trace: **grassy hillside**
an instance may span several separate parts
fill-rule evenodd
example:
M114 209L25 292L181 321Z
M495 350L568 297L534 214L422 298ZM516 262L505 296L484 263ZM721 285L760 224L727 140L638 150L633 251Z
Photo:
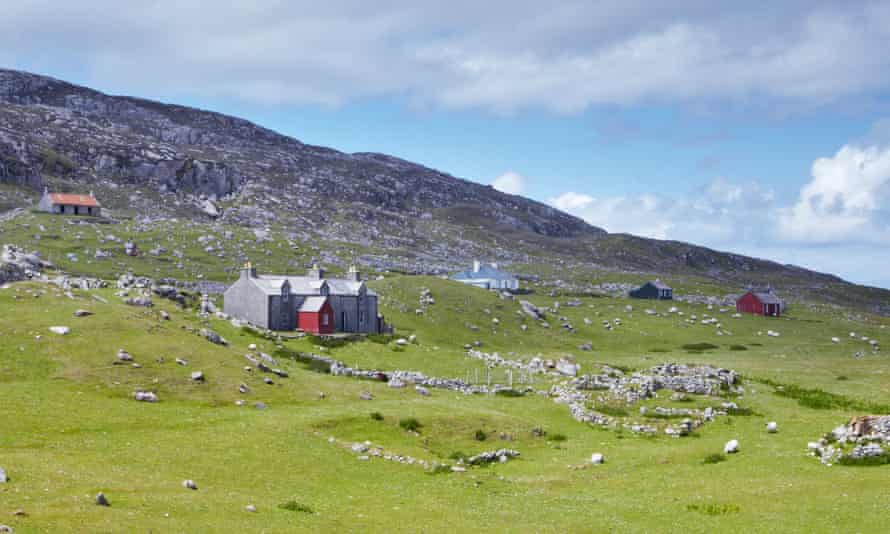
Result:
M824 531L846 523L868 532L882 529L887 467L826 467L804 454L807 443L861 411L856 408L813 409L775 393L760 378L825 390L857 405L890 404L885 356L871 354L849 331L886 342L888 320L797 306L785 319L740 318L700 305L675 304L684 315L666 314L669 305L583 296L580 305L549 314L550 330L519 316L517 303L480 290L429 277L389 277L373 284L382 297L382 309L401 335L416 334L418 343L396 350L393 344L365 341L324 349L331 356L366 368L419 370L435 376L473 377L482 364L464 356L463 344L481 340L481 349L516 359L573 354L586 373L599 362L639 369L666 361L707 363L730 367L744 373L746 393L736 401L754 415L723 417L680 439L596 428L572 420L567 409L544 396L468 396L436 389L428 397L381 383L327 375L281 356L277 364L290 375L265 385L258 371L244 371L249 343L275 355L275 343L160 300L153 309L127 307L110 291L64 293L44 284L16 284L0 290L0 421L0 463L11 479L0 487L0 521L20 532L244 531L257 532L354 530L665 531ZM429 474L425 468L377 459L361 461L349 446L368 440L388 451L428 462L452 462L451 456L501 448L520 450L519 459L461 473ZM730 439L739 439L742 452L714 465L702 462ZM716 336L714 325L689 325L686 318L716 315L730 335ZM211 327L230 341L227 347L211 344L193 331ZM130 399L134 389L156 390L161 402L152 405ZM311 339L283 341L285 350L320 352ZM120 347L130 352L142 368L112 364ZM429 288L436 301L417 316L420 288ZM606 464L574 470L595 452L605 453ZM401 429L398 420L414 417L422 424L417 435ZM109 496L110 509L92 504L98 490ZM559 316L565 316L578 330L573 334L560 329ZM549 307L555 299L534 294L530 300ZM47 330L56 324L71 327L64 337ZM778 421L779 434L764 433L764 423ZM601 322L620 318L622 325L607 332ZM302 512L278 507L292 501L311 510ZM207 382L194 384L188 374L201 370ZM539 376L534 388L548 390L550 380ZM194 479L198 491L183 489L183 479ZM648 404L672 405L664 393ZM73 317L76 309L92 310L92 316ZM594 351L578 351L578 344L590 341ZM504 382L503 370L494 370L493 381ZM534 437L535 426L547 430L547 437ZM665 316L646 315L644 308L654 308ZM159 310L170 312L171 321L161 320Z

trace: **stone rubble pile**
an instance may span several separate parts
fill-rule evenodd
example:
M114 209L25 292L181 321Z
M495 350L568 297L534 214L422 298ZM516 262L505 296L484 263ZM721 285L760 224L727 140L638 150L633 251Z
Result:
M470 347L467 351L467 356L484 361L490 367L505 367L525 371L534 374L549 374L555 376L567 375L572 376L576 376L580 369L579 365L566 358L562 358L556 361L549 359L542 359L538 357L531 358L527 363L517 360L508 359L501 357L499 353L487 353Z
M629 405L656 396L656 392L663 389L675 391L672 399L685 398L686 393L707 396L717 395L725 390L737 393L742 393L737 374L733 371L709 366L691 366L668 363L655 366L647 370L628 374L618 369L603 365L600 374L589 374L552 386L548 394L557 403L567 405L573 418L580 422L603 426L611 426L616 420L589 407L592 402L613 404L618 401ZM685 417L680 423L667 425L664 432L675 437L688 435L693 430L718 416L727 415L730 410L739 408L734 402L724 402L718 407L707 407L702 410L695 408L667 408L658 406L653 409L654 413L664 418ZM636 433L654 433L658 431L654 425L626 422L621 426ZM645 415L648 411L644 406L640 411L640 415Z
M498 449L500 450L488 451L477 454L466 459L466 463L470 465L481 465L496 462L504 463L511 459L519 457L520 455L519 451L508 449Z
M819 440L808 444L808 449L810 454L820 459L822 463L829 466L845 459L861 460L865 458L880 457L890 454L890 414L880 416L864 416L854 417L848 424L839 426Z
M508 386L499 384L486 385L482 384L475 385L456 378L449 378L429 377L419 371L400 370L390 371L357 369L347 366L343 362L327 356L310 353L302 354L302 357L310 360L327 364L331 375L373 380L385 382L392 388L401 388L411 384L416 387L442 389L458 392L468 395L477 394L495 394L501 391L508 391L512 389ZM529 387L524 391L531 391ZM419 389L418 393L423 394Z
M45 269L53 268L52 264L40 258L39 254L35 252L28 252L12 244L5 244L0 251L0 284L11 282L37 278L41 277L41 272Z

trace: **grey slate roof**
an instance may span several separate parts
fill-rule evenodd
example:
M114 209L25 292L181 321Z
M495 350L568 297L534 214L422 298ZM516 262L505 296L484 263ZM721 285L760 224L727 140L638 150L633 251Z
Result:
M458 272L451 278L455 280L480 279L510 280L515 279L515 275L494 268L488 265L481 265L479 271L477 272L471 270Z
M267 295L277 295L281 293L281 288L283 284L284 280L282 279L254 278L249 278L250 281Z
M329 294L333 295L356 296L364 285L364 282L358 282L346 279L326 278L321 279L305 276L260 275L251 279L257 286L268 294L280 294L282 285L285 280L291 285L291 294L300 295L319 295L321 287L326 284L329 289ZM377 296L374 292L366 288L366 295Z
M298 310L300 312L319 312L323 306L326 301L327 303L327 297L321 296L310 296L305 299Z
M672 290L672 288L659 280L655 280L650 282L648 282L658 289L663 290Z

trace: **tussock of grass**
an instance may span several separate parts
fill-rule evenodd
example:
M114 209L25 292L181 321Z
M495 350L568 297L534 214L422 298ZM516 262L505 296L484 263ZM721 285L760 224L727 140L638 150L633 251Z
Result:
M744 407L738 407L736 408L729 408L726 410L728 415L737 416L751 416L756 414L752 409Z
M705 515L714 516L720 516L740 512L740 507L734 504L710 503L708 504L690 504L686 506L687 511L700 513Z
M497 390L496 395L504 397L522 397L526 394L524 392L513 389L506 389L502 390Z
M399 419L399 425L403 430L409 431L418 432L423 425L415 418L411 417L409 418Z
M725 455L720 453L712 453L705 457L702 464L714 464L723 462L727 459Z
M811 409L824 410L838 409L874 413L890 413L890 405L864 401L829 392L819 389L804 388L793 384L785 384L763 378L761 382L775 388L774 395L790 398L797 400L800 405Z
M379 412L372 412L370 415L371 420L380 421L384 420L384 416Z
M738 344L733 344L728 348L732 351L745 351L749 349L746 346Z
M877 466L890 464L890 455L884 454L885 455L856 458L848 456L841 457L837 462L837 464L847 466Z
M479 429L477 429L474 434L474 439L478 441L484 441L487 439L487 435L483 430Z
M290 500L278 505L280 509L297 512L305 513L310 514L314 513L313 509L307 505L300 503L295 500Z
M709 343L702 342L700 343L691 343L682 345L683 349L688 351L699 352L718 349L719 346Z
M557 442L563 442L567 440L568 438L564 434L558 433L553 434L549 435L547 439L550 441Z

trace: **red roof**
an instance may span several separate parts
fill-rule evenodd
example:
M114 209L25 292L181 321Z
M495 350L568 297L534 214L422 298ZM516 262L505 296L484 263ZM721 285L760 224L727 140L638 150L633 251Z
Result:
M66 194L60 193L50 193L50 200L53 205L72 205L90 207L99 207L97 200L91 195Z

